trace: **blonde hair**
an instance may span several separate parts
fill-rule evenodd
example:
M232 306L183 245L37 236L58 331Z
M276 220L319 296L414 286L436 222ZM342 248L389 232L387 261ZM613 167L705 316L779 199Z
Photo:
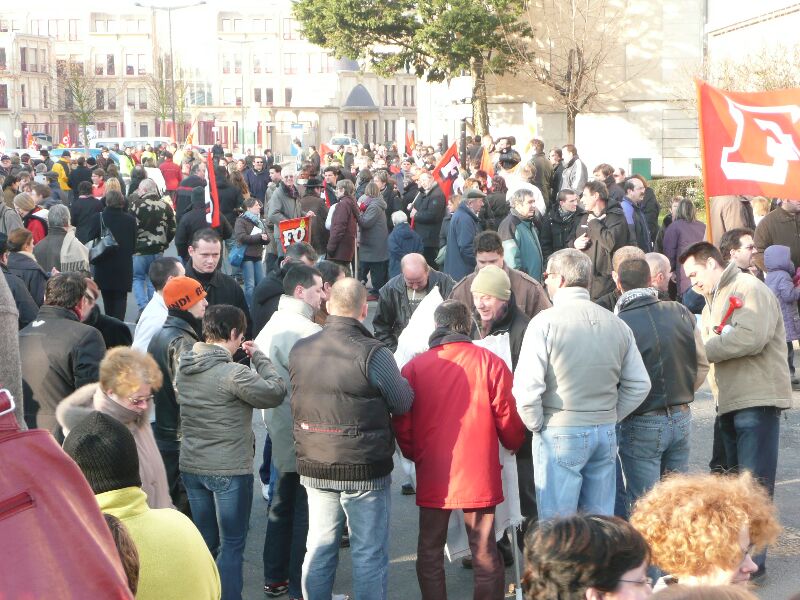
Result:
M150 385L154 392L162 387L163 377L160 369L151 355L129 347L117 347L108 351L99 366L99 381L101 388L104 392L110 390L120 397L127 397L133 394L143 384Z
M739 475L672 475L657 484L636 503L630 521L643 535L650 545L654 564L679 579L683 576L699 577L716 568L734 570L743 558L739 540L741 530L748 526L751 541L758 550L774 542L781 530L774 505L767 492L749 473Z
M105 181L105 191L107 192L112 191L116 191L122 193L121 186L118 179L115 177L111 177Z
M761 217L765 216L769 213L771 202L768 198L761 196L757 196L752 198L751 203L752 208L755 215Z
M704 586L693 586L674 584L667 587L653 595L653 599L664 600L758 600L758 596L749 591L746 586L742 585Z

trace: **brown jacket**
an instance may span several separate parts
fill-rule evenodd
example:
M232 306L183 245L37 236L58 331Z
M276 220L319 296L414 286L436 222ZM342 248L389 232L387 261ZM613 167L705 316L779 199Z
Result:
M710 213L708 217L710 227L706 231L712 235L711 241L717 246L723 234L727 231L738 228L746 228L755 229L755 221L749 196L738 196L731 195L712 197L710 201Z
M778 300L766 285L751 275L742 273L732 261L723 273L715 294L707 296L701 319L701 331L710 365L709 381L720 415L745 408L765 406L773 406L783 409L791 408L792 391L786 361L785 329ZM729 306L728 298L733 295L744 301L743 307L734 311L728 322L731 326L731 330L718 336L712 328L720 323Z
M551 307L552 305L544 289L540 283L528 275L518 270L512 269L504 264L503 268L509 276L512 292L518 308L531 319L541 311ZM475 272L465 277L455 286L450 294L449 299L459 300L472 309L474 304L471 292L471 285L476 276L479 268Z
M765 272L763 252L770 246L775 245L784 245L790 247L791 259L795 267L800 266L800 214L796 215L789 213L781 208L778 208L766 215L759 223L755 230L754 241L757 251L753 256L753 260L760 269Z

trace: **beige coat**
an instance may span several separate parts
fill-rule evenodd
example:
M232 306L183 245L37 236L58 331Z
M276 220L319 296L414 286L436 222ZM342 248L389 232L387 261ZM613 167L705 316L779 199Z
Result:
M63 429L65 436L82 420L93 411L99 411L116 419L128 427L134 437L138 452L140 477L142 481L142 488L147 496L147 504L152 508L173 508L164 463L157 447L148 416L148 411L137 413L107 398L96 383L84 385L58 404L56 411L56 419Z
M720 415L749 407L772 406L784 409L791 408L792 391L786 360L785 329L778 300L766 285L752 275L742 273L732 261L725 270L714 294L707 295L701 321L701 331L710 367L709 380ZM713 327L720 324L729 306L729 297L733 295L743 300L745 306L733 312L728 322L732 329L721 335L714 334Z

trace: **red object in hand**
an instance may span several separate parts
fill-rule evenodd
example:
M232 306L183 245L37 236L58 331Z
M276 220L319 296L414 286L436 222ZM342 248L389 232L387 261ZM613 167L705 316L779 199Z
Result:
M722 319L720 324L714 327L713 330L716 334L720 335L727 322L735 310L743 307L743 301L739 297L735 296L729 296L729 306L727 311Z
M793 278L793 283L795 287L800 287L800 267L798 267Z

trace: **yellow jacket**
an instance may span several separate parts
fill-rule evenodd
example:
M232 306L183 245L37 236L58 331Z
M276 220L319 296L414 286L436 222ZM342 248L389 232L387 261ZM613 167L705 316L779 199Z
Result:
M146 495L139 487L128 487L95 495L102 512L112 514L121 520L127 528L138 550L140 561L140 579L136 596L137 600L155 599L160 600L219 600L221 595L221 585L217 567L200 533L188 517L173 509L151 509L147 506Z
M52 170L58 174L58 182L61 189L65 191L72 190L68 184L68 179L70 167L69 166L69 161L63 157L53 164Z

